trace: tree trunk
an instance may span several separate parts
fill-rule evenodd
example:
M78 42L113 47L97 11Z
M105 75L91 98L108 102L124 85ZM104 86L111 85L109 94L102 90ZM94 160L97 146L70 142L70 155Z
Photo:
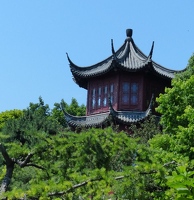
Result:
M7 189L11 181L12 175L13 175L14 165L15 164L14 160L10 158L6 150L2 144L0 142L0 151L6 163L6 173L1 184L0 189L0 196L2 196L4 192L6 192Z
M14 167L14 163L13 161L10 163L6 164L6 173L4 178L3 179L2 184L1 182L0 192L0 196L5 192L6 192L7 189L11 181L11 180L13 173Z

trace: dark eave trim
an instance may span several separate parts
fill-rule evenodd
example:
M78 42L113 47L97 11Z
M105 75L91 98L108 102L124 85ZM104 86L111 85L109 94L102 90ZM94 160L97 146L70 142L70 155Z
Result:
M114 120L114 122L118 122L122 124L130 125L131 124L140 122L144 120L151 114L152 107L153 101L153 94L151 99L150 104L147 110L145 111L140 112L136 111L118 111L114 110L114 109L111 102L109 97L109 107L110 111L105 113L101 113L88 116L83 116L77 117L79 116L73 116L69 114L65 111L63 110L66 121L70 127L78 128L82 128L101 127L105 124L111 120L110 115Z
M129 125L133 123L137 123L142 121L150 115L152 110L153 100L154 96L152 94L152 96L149 106L146 111L116 111L113 107L110 101L109 99L109 101L110 113L115 121L116 121L123 124Z
M78 128L83 127L87 128L96 127L100 127L104 124L107 123L107 122L109 118L109 112L105 113L96 114L96 115L87 116L83 116L77 117L79 116L73 116L69 114L66 112L64 112L65 117L66 121L67 122L69 126L74 127L80 127Z

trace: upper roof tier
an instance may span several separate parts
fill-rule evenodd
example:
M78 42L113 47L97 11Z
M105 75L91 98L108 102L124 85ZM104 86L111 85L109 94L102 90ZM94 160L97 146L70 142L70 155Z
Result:
M160 65L153 61L152 62L152 57L154 45L154 42L153 42L149 55L147 56L137 47L132 37L132 29L126 29L127 37L125 40L124 44L116 51L114 50L113 39L111 43L112 47L112 55L104 60L98 63L91 66L83 67L74 64L69 57L67 53L67 57L70 64L70 68L73 75L73 77L75 81L79 86L84 88L87 89L87 83L89 78L100 76L109 72L113 70L120 70L124 71L135 72L144 70L149 71L156 74L164 77L170 79L174 78L175 73L180 72L180 71L168 69Z

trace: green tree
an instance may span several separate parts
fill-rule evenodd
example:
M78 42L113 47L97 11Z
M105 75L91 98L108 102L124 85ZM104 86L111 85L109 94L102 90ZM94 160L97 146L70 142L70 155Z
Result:
M29 138L33 137L33 132L39 131L43 131L48 133L51 134L56 134L59 129L60 129L60 125L57 121L57 120L51 117L51 114L50 109L48 105L43 103L45 102L43 100L40 96L39 98L39 102L37 103L30 103L28 108L23 110L23 112L22 116L16 119L13 119L7 120L2 131L6 134L7 134L11 135L13 139L15 139L19 140L22 144L29 140Z
M64 104L64 103L65 102L61 102L62 104L63 105L64 105L64 108L69 114L77 116L85 116L86 114L86 108L84 104L83 104L79 106L79 105L76 99L74 98L72 98L71 102L68 106L68 104Z
M1 131L4 126L6 121L10 120L11 119L16 119L22 116L23 112L22 110L15 109L13 110L5 111L0 113L0 129Z
M117 199L155 199L163 197L166 189L166 185L165 176L170 172L169 165L171 168L172 159L176 159L174 155L168 156L162 151L160 147L156 147L157 142L153 142L148 145L147 141L157 133L156 124L150 125L152 119L141 126L142 135L137 130L133 129L137 133L132 137L124 132L116 132L111 127L104 129L89 129L78 134L73 132L62 132L52 135L45 132L35 131L28 142L22 143L17 138L15 139L10 135L1 133L0 137L3 144L1 144L1 153L4 160L0 169L2 173L1 179L6 183L6 178L9 174L8 167L12 166L12 173L9 180L13 180L3 189L8 191L4 195L11 199L21 199L25 196L29 199L50 199L54 198L65 199L76 199L80 198L87 199L91 197L95 199L106 199L110 198ZM150 131L150 127L154 127L154 131Z
M189 60L188 65L185 71L179 74L178 73L173 81L172 79L172 88L167 88L164 94L161 94L157 100L159 104L157 111L161 113L162 115L161 123L164 129L165 135L161 136L157 136L158 140L157 141L155 137L152 141L152 144L162 148L165 152L165 155L168 156L171 154L177 155L183 160L176 163L179 163L172 172L168 174L166 184L170 188L166 190L166 198L179 199L194 199L194 183L193 179L194 169L194 145L193 141L194 135L194 76L194 56L193 54Z
M165 133L172 134L173 139L178 142L171 146L171 150L185 155L185 156L189 156L190 159L194 159L194 145L192 141L194 137L194 127L193 123L194 115L194 100L193 102L194 96L194 54L190 59L186 70L182 73L178 74L172 82L172 88L167 88L164 94L161 94L157 100L159 104L157 111L162 114L161 124L162 123Z
M112 190L111 181L118 176L119 176L126 166L132 166L135 152L136 150L136 143L124 133L116 133L110 128L102 130L98 129L99 130L91 129L86 132L78 134L72 132L68 133L60 133L56 135L49 136L48 133L38 132L33 135L34 139L31 143L27 142L22 145L20 141L9 138L9 143L5 143L11 135L4 138L1 134L1 141L5 142L1 146L1 152L4 159L5 167L0 168L5 175L2 186L2 190L6 191L10 183L10 179L15 180L9 187L10 192L5 193L10 198L23 198L25 193L29 198L36 197L37 199L41 197L48 198L52 196L55 197L59 196L69 198L75 197L81 195L85 198L89 195L98 196L101 198L103 194L101 191L103 189L106 195ZM77 190L73 189L77 187L80 183L86 186ZM29 170L30 167L30 173L28 176ZM36 139L35 144L33 141ZM23 175L19 178L22 173Z
M170 134L176 134L180 126L183 127L188 127L188 123L189 123L187 115L188 115L190 111L193 112L192 110L194 106L194 100L193 102L194 96L194 54L189 60L188 65L185 71L181 73L176 75L176 76L172 81L172 88L166 88L164 94L160 94L160 97L156 99L159 104L157 111L162 114L161 122L163 126L165 132L169 133Z

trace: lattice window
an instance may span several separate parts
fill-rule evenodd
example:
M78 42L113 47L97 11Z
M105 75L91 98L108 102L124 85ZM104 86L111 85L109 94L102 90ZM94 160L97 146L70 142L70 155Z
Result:
M93 88L92 93L92 109L94 109L96 105L96 90L97 89Z
M100 86L98 89L98 107L101 107L101 100L102 92L102 88Z
M104 86L104 92L103 105L105 108L107 105L108 91L108 86L106 86L108 85Z
M131 104L133 105L137 105L138 103L138 84L136 83L132 83L131 86Z
M131 82L123 82L122 87L122 102L123 104L132 105L136 105L138 104L138 100L139 88L138 83L133 82L129 83Z
M124 104L128 104L129 102L130 88L130 83L126 82L124 82L122 86L122 103Z
M110 100L113 105L114 103L114 86L113 82L110 86Z

